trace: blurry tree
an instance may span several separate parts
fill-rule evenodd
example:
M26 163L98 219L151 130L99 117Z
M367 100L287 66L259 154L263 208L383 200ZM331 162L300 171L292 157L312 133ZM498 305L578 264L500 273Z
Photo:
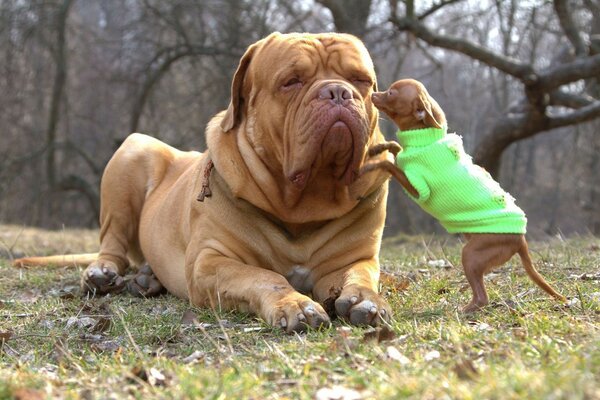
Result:
M274 31L338 31L356 34L365 42L374 59L380 86L407 75L424 81L449 115L451 128L463 134L466 147L489 167L495 164L502 182L520 201L537 231L600 231L600 139L598 121L550 129L555 126L592 119L600 93L597 66L600 43L600 9L596 0L548 1L486 0L478 2L455 0L400 1L380 0L25 0L0 0L0 177L0 222L13 222L57 228L66 225L89 226L97 223L98 190L103 167L124 137L134 130L145 132L184 150L205 148L204 129L209 119L228 104L231 79L240 58L249 44ZM427 232L439 230L438 224L410 202L395 183L391 183L386 233L402 231ZM394 138L394 125L382 117L381 127L388 138ZM578 75L569 70L580 65Z
M398 30L407 32L431 45L458 52L517 80L522 86L522 97L492 124L487 135L479 143L474 154L475 161L497 176L499 171L502 153L512 143L552 129L578 124L600 117L600 100L588 84L576 84L581 81L593 80L600 75L600 56L591 39L593 24L589 23L597 6L591 0L574 7L566 0L555 0L551 3L543 2L529 6L529 23L535 28L540 22L539 14L552 5L560 30L552 32L559 50L556 56L524 61L511 57L507 52L510 43L505 41L503 52L461 37L448 34L428 27L424 22L432 12L418 13L413 0L402 1L400 8L398 0L390 0L392 13L390 19ZM458 1L447 0L435 3L434 11L438 12ZM514 34L504 37L516 46L520 44L522 36ZM516 1L508 4L514 9ZM514 19L514 13L509 14ZM532 35L540 34L534 31Z

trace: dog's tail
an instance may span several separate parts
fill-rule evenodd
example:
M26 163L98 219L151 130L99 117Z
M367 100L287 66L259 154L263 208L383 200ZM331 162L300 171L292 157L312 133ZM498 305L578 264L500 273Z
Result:
M564 296L558 293L555 289L550 286L542 276L535 268L529 254L528 247L525 242L518 252L521 259L525 270L528 276L542 289L547 293L559 300L566 303L567 299Z
M70 266L82 266L84 267L97 260L98 257L98 253L82 253L84 254L60 255L37 257L29 257L16 259L12 262L14 267L43 266L65 267Z

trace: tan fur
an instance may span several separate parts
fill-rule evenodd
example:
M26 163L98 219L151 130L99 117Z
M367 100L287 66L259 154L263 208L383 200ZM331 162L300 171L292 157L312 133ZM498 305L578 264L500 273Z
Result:
M465 234L467 242L462 251L462 262L464 271L473 293L472 301L462 309L466 312L473 312L488 304L488 297L483 280L484 274L488 272L494 267L502 265L518 253L528 276L541 288L549 294L562 301L566 301L565 297L555 291L535 269L529 255L527 243L524 235L516 234ZM435 100L431 97L422 83L412 79L405 79L394 82L386 92L375 92L372 96L375 106L393 120L400 130L408 130L432 127L440 128L446 124L446 118L444 112ZM373 171L382 170L386 171L396 178L413 196L418 197L418 193L408 180L405 174L390 160L376 160L365 165L361 170L362 174ZM386 143L373 146L369 151L369 155L377 155L378 151L396 147ZM396 148L396 152L401 149Z
M271 324L293 330L329 322L322 303L335 300L336 313L356 324L375 324L390 315L389 306L377 295L379 270L378 255L384 222L387 193L387 175L380 172L357 178L369 146L384 140L377 126L378 115L370 100L375 80L372 62L362 43L352 36L336 34L279 34L275 33L251 46L243 58L233 80L231 103L227 111L216 115L207 128L207 153L181 152L151 137L139 134L130 135L106 166L101 185L101 246L98 259L88 267L82 278L83 288L93 286L94 277L102 278L124 273L130 259L148 262L156 276L169 292L198 306L243 309L257 314ZM350 117L346 122L353 136L351 141L347 130L328 128L331 114L323 115L336 100L328 100L329 89L353 96L342 106ZM210 159L214 163L209 182L212 195L199 203L196 199L201 190L202 176ZM283 88L296 75L302 80L302 87ZM114 280L105 279L109 283L93 287L99 291L109 290ZM297 291L301 287L310 297Z

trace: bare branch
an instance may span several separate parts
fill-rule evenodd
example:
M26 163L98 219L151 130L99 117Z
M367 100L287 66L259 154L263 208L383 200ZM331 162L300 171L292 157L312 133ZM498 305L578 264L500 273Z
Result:
M549 104L555 106L559 106L577 109L587 106L591 104L595 101L593 97L583 94L582 95L578 94L569 93L565 91L558 89L550 94Z
M189 56L210 55L232 55L229 51L211 47L194 46L194 47L184 45L160 50L161 57L155 56L152 60L147 69L148 74L134 103L131 114L130 125L130 132L136 132L142 112L152 90L156 84L169 69L171 65L182 58ZM159 64L156 66L151 64Z
M457 3L462 1L464 0L442 0L438 3L434 3L428 10L426 10L418 15L417 18L418 20L422 20L430 15L434 14L436 12L446 6L452 4Z
M600 14L600 4L599 4L592 0L583 0L584 3L589 10L595 14Z
M576 56L582 56L587 54L587 47L577 28L570 9L569 8L568 0L553 0L554 8L560 24L567 38L572 43Z
M57 183L57 188L62 191L77 191L81 193L85 196L89 203L90 207L94 213L97 219L99 218L100 198L95 188L91 185L84 179L79 176L71 174L65 177Z
M549 117L548 128L551 129L578 124L592 120L596 118L600 117L600 101L596 101L596 102L572 112L567 113Z
M572 62L558 65L539 75L539 86L547 91L565 84L571 83L579 80L592 78L600 75L600 54L591 57L579 58Z
M419 38L431 45L447 49L456 51L500 70L508 74L517 78L527 84L535 82L535 74L530 65L523 63L511 58L493 52L477 44L455 37L436 34L421 23L412 19L404 18L397 18L392 15L391 22L401 31L409 31Z

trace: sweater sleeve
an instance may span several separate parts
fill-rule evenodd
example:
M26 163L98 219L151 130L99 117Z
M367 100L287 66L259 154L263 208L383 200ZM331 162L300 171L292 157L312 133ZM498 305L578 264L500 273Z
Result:
M420 197L416 198L403 188L406 194L416 202L420 204L424 202L429 198L430 194L430 189L425 179L419 174L414 171L410 170L405 170L404 172L407 178L413 187L417 190Z

